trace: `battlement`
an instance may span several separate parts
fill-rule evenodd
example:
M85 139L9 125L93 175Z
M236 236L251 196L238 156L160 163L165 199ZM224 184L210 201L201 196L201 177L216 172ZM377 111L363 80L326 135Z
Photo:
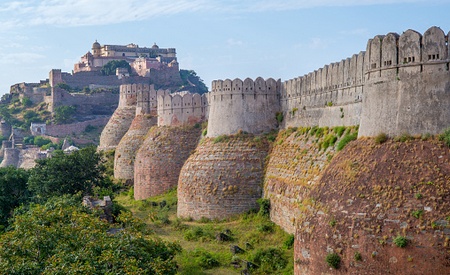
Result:
M212 91L208 93L209 111L208 136L212 137L225 134L234 134L241 130L251 133L260 133L269 131L277 127L276 114L280 108L280 100L279 102L281 84L281 80L277 81L271 78L265 80L259 77L254 80L247 78L243 81L238 78L232 80L228 79L224 80L216 80L212 82Z
M206 119L208 108L208 103L206 95L184 93L170 94L169 93L162 95L158 95L158 126L170 126L193 125Z
M237 78L233 80L228 79L224 80L216 80L212 81L211 93L232 94L278 94L280 89L280 83L271 78L265 80L259 76L254 82L251 78L246 78L243 82L241 79Z
M276 127L276 123L261 125L277 110L283 113L284 121L281 127L310 126L332 127L343 125L361 125L360 135L375 135L382 132L392 135L399 135L405 132L416 134L425 132L438 133L450 125L450 111L449 80L450 48L449 37L439 27L431 27L423 35L413 30L408 30L401 34L391 33L376 36L368 41L366 51L362 51L338 62L332 63L310 73L283 82L258 78L254 81L248 78L243 81L239 79L216 80L212 82L211 90L208 94L210 109L208 136L216 136L222 134L232 134L239 130L255 133L266 131Z
M376 81L380 78L392 78L401 77L409 74L426 73L432 73L449 70L449 59L448 55L449 51L448 36L440 28L435 26L428 29L423 36L419 33L413 30L408 30L399 36L397 33L390 33L385 36L380 34L367 42L367 52L369 57L365 69L366 80Z

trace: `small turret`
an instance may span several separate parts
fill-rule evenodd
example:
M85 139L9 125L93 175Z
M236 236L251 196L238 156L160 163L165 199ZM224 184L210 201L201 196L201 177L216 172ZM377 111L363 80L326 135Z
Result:
M97 41L97 40L93 43L92 48L93 56L96 57L100 56L101 54L101 46Z

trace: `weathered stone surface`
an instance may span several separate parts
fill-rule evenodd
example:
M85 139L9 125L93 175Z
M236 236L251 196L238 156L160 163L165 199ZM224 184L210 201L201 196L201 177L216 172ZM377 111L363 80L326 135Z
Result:
M134 197L138 200L161 194L177 186L179 174L183 165L196 146L201 135L201 128L193 126L186 126L184 127L154 127L150 129L142 145L136 155L135 163L134 184Z
M130 127L125 135L123 136L115 150L114 171L114 178L124 180L129 182L134 180L134 161L138 150L144 141L145 136L149 130L152 126L156 125L156 117L152 116L149 114L142 115L136 115L132 122Z
M225 141L215 143L213 139L207 138L203 139L195 151L186 162L181 171L178 186L178 217L191 217L196 220L204 217L212 219L221 219L250 210L257 207L256 199L261 198L264 162L269 148L266 143L258 144L253 142L253 137L241 137L231 136Z
M103 130L100 137L100 143L97 150L108 150L115 149L118 144L122 138L128 130L135 116L136 106L128 106L126 107L120 107L116 109L116 110Z
M371 139L360 139L349 144L335 156L322 174L320 180L302 195L310 199L310 206L301 210L297 222L294 245L295 274L324 274L329 272L329 267L324 260L328 253L338 253L342 259L339 272L353 274L448 274L450 270L448 251L450 237L445 220L449 213L450 199L447 195L450 191L450 149L437 140L400 142L391 141L378 145ZM401 248L396 246L394 240L398 235L407 238L407 247ZM361 253L362 261L355 261L355 252ZM424 207L430 207L433 211L427 212ZM316 215L321 210L325 215Z

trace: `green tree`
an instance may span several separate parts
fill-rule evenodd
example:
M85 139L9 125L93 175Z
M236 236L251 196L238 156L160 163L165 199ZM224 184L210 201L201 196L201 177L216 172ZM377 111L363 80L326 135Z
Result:
M202 79L198 76L194 70L180 70L180 76L183 82L183 86L189 86L193 85L198 88L198 93L202 94L208 92L208 88L207 87L204 83Z
M71 117L75 114L76 110L76 107L74 106L70 106L64 105L66 106L62 106L55 108L54 119L55 123L57 124L61 124L68 123L73 121L73 117Z
M11 216L14 209L21 204L27 202L29 195L27 189L27 183L29 176L29 172L23 169L18 169L10 166L5 168L0 168L0 232L3 227L8 225L8 220Z
M51 143L53 142L49 139L45 138L41 136L35 136L33 140L33 144L39 147L41 147L47 144Z
M65 196L60 198L52 198L44 205L32 205L21 213L16 215L10 231L0 235L0 269L2 274L169 274L175 274L177 268L173 257L181 249L179 245L171 243L166 243L158 239L149 239L139 222L126 218L122 229L115 233L109 233L110 225L91 213L72 197Z
M102 188L107 188L110 183L103 177L104 167L99 154L96 152L96 148L91 146L72 153L67 155L60 151L55 151L54 155L50 158L38 160L36 166L32 169L28 184L30 190L38 201L44 200L52 196L59 196L65 194L74 194L81 192L84 194L92 194L95 187Z
M104 75L115 75L116 73L116 69L119 68L127 68L128 72L131 73L131 67L129 63L127 61L123 60L113 60L109 62L102 67L101 72Z

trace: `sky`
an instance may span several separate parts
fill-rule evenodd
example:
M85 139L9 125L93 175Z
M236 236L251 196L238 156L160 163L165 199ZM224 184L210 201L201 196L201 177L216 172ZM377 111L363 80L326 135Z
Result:
M252 0L129 0L125 1L107 0L24 0L20 1L2 0L0 4L0 96L8 92L11 85L23 82L35 83L46 79L51 68L71 72L75 63L87 52L91 50L92 44L96 39L101 44L127 45L133 43L143 47L150 47L155 43L162 48L176 48L180 68L195 70L209 88L214 79L258 77L288 80L308 73L331 63L339 61L365 50L368 39L391 32L401 33L411 28L423 34L430 26L439 26L447 35L450 30L450 0Z

